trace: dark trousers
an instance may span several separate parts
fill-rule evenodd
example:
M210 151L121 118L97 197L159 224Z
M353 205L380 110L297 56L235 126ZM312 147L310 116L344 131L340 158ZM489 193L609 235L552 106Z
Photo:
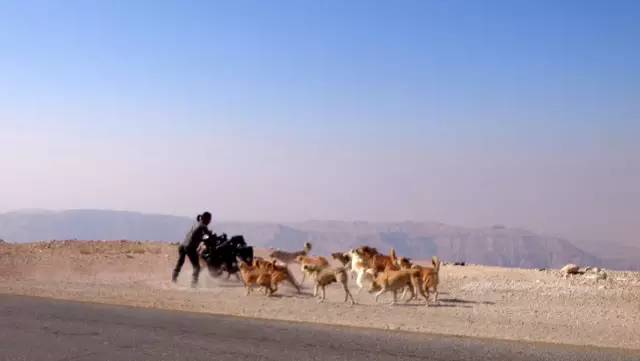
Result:
M192 281L192 286L195 286L197 284L200 271L199 257L196 249L188 249L181 244L178 249L179 253L179 257L175 268L173 272L173 282L177 281L177 278L185 261L185 258L188 257L193 268Z

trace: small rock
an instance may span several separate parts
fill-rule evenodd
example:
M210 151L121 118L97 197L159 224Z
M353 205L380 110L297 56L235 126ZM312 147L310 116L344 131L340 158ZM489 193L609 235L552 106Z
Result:
M584 277L588 279L596 280L597 281L602 280L606 280L607 278L607 273L601 270L600 272L594 273L596 272L591 272L585 275Z
M579 274L580 272L579 266L578 266L574 264L567 264L560 270L561 274L566 275L568 275Z

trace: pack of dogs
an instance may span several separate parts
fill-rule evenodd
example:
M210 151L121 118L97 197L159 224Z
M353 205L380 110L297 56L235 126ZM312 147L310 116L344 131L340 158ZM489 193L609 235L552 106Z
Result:
M267 296L273 296L282 283L290 284L299 294L301 285L307 278L313 282L313 295L322 303L326 298L326 287L334 283L340 285L345 293L344 302L356 303L348 284L350 276L354 278L358 287L358 295L363 289L375 294L376 303L384 293L392 293L394 305L398 302L398 293L402 292L401 299L408 302L422 298L427 306L438 301L439 274L441 263L437 257L433 257L429 265L414 264L409 258L397 256L393 248L387 256L372 247L364 246L344 252L331 253L331 257L339 266L335 267L324 257L310 255L311 243L305 243L302 251L292 252L277 250L271 252L266 259L258 257L247 258L237 257L239 277L245 286L247 296L257 287ZM300 285L295 279L289 269L289 265L298 265L303 277ZM237 268L229 267L233 272ZM409 292L409 298L405 297Z

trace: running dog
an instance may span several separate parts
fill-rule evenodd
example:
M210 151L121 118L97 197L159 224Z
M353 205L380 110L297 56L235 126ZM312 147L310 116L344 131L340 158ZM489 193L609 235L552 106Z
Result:
M345 297L344 302L350 301L352 306L356 303L348 287L348 276L346 267L337 268L333 269L310 264L307 264L303 266L304 271L314 276L315 281L314 290L314 297L318 297L318 291L320 288L322 294L318 302L323 302L326 298L326 294L325 287L332 283L340 283L342 286L345 293Z
M438 301L439 269L440 271L441 262L436 256L432 256L432 267L418 265L416 264L412 264L410 260L403 257L399 259L398 263L401 269L407 270L414 269L419 271L420 283L421 288L426 293L427 303L427 307L429 303L430 292L433 291L434 295L434 302L437 303ZM415 298L415 294L406 301L408 302ZM404 300L406 289L403 293L402 297Z
M282 265L278 265L274 259L267 268L270 270L271 276L271 287L274 293L278 290L278 285L283 282L286 281L295 288L298 294L301 292L300 287L297 283L289 270L287 266Z
M379 297L386 292L393 292L393 301L390 305L395 305L397 302L397 292L408 287L411 292L411 300L415 297L416 290L423 297L428 300L422 289L420 282L420 271L416 269L398 270L386 269L382 271L378 271L374 269L368 269L367 273L373 277L373 281L369 292L375 292L377 291L375 299L378 302Z
M367 272L368 270L372 270L376 272L380 272L386 269L396 270L400 268L397 265L397 258L394 249L391 249L390 256L382 255L375 248L364 246L359 248L351 250L344 255L347 256L351 259L351 270L356 276L356 282L359 288L358 293L364 288L364 279L372 279L371 272Z
M312 274L307 271L305 267L306 266L310 265L320 269L329 267L329 263L327 259L321 256L316 257L306 256L296 256L296 262L300 264L302 273L303 275L301 283L303 283L307 275L311 278Z
M307 242L303 245L303 250L295 252L291 252L279 250L272 251L269 255L270 258L275 259L287 265L294 262L298 256L306 256L311 251L312 247L311 243Z
M272 287L271 274L267 271L254 266L250 265L243 261L239 261L239 268L241 277L246 288L246 295L249 296L254 286L256 286L264 288L265 295L270 296L272 295L274 291Z

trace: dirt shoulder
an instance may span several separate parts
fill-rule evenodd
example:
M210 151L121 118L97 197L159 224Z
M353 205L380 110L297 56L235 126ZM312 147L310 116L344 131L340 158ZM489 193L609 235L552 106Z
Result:
M236 280L212 279L203 274L199 289L188 288L191 269L187 262L177 286L168 281L177 255L176 246L156 243L118 242L53 242L23 245L0 244L0 293L27 295L84 301L263 318L456 335L636 349L640 349L640 274L629 272L609 272L607 281L598 281L577 277L563 279L557 271L543 271L476 266L444 266L441 271L441 301L439 305L426 308L423 303L389 306L390 296L385 297L384 304L375 304L373 296L365 292L357 293L354 282L350 285L359 304L352 307L342 303L343 293L338 285L328 289L328 302L320 305L310 294L310 283L306 282L302 295L283 285L277 297L267 298L259 294L245 296L244 288Z

